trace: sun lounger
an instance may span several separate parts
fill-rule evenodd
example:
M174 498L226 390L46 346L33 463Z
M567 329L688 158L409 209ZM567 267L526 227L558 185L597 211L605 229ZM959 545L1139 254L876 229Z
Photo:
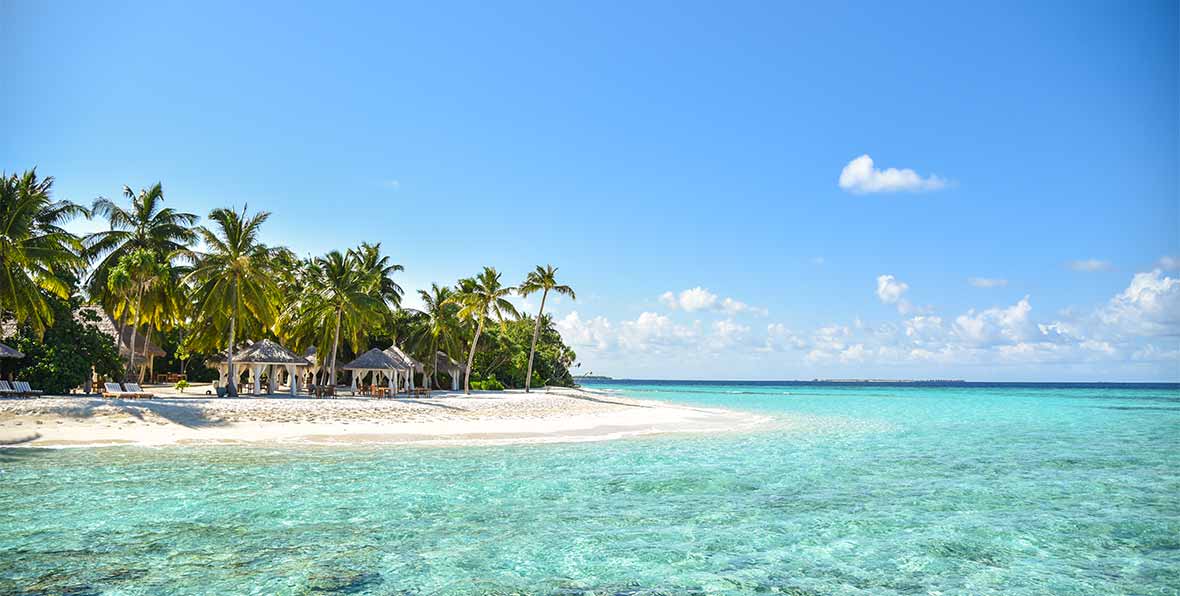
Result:
M0 380L0 396L6 396L19 397L21 393L12 388L6 380Z
M14 381L13 384L14 389L23 395L32 396L40 396L43 392L39 390L32 389L28 382L24 381Z
M132 383L128 382L124 384L124 388L129 392L135 394L135 397L146 398L150 398L154 397L154 394L143 391L141 387L136 383Z
M106 382L108 383L104 383L104 390L102 394L103 398L128 398L137 397L131 392L124 391L122 387L117 383Z

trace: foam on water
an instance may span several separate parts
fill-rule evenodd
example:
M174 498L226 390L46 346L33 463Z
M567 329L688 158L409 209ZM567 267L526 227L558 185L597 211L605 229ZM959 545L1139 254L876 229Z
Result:
M632 437L610 442L454 447L200 447L0 451L0 593L49 594L342 594L981 594L1173 594L1180 590L1180 393L1178 389L762 386L601 385L633 396L749 410L776 419L755 432Z

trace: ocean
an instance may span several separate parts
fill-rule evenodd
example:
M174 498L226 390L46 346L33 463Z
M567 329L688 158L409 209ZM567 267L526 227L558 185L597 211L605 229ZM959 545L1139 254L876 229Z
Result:
M1173 385L946 384L942 385L603 381L586 385L635 397L759 412L774 420L766 429L740 433L662 435L589 443L448 447L199 447L0 450L0 594L619 594L923 594L1180 594L1180 387Z

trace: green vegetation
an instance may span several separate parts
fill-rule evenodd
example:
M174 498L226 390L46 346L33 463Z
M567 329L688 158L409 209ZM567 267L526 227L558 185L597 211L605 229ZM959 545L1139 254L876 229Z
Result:
M490 267L451 286L435 284L417 292L422 308L401 309L403 290L394 277L403 270L375 242L300 260L288 248L267 246L259 239L270 214L215 208L201 227L198 216L166 206L163 186L159 183L137 192L124 186L125 206L100 196L89 208L51 197L53 179L30 172L0 176L0 316L16 334L6 341L27 357L0 363L1 371L24 378L54 394L84 385L92 369L105 378L145 379L148 345L157 341L169 355L156 360L156 370L185 373L190 380L176 384L178 389L216 377L203 361L219 352L225 355L231 371L228 394L237 395L233 354L246 340L274 339L298 353L314 347L323 367L321 383L341 382L336 365L371 347L397 346L425 365L421 383L445 388L454 363L440 370L439 360L465 363L464 391L574 384L569 370L576 358L543 311L551 291L574 299L573 288L557 283L554 266L537 267L517 289L502 284L500 273ZM117 335L126 337L138 353L121 352L91 311L78 310L83 303L96 304L113 316ZM75 217L105 218L108 229L78 238L61 226ZM509 297L542 294L537 317L521 317Z

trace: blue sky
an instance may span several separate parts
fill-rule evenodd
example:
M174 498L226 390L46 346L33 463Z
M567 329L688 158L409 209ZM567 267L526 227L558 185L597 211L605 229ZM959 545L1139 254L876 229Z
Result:
M0 169L32 168L57 178L57 196L84 202L162 180L169 203L202 214L215 206L244 204L274 212L267 238L307 254L377 240L407 268L402 284L415 289L495 266L514 282L536 263L554 263L580 296L554 305L553 313L587 370L617 376L694 378L949 377L985 380L1180 380L1180 235L1177 3L814 3L477 3L311 6L160 2L108 5L0 2L0 59L10 82L0 101Z

